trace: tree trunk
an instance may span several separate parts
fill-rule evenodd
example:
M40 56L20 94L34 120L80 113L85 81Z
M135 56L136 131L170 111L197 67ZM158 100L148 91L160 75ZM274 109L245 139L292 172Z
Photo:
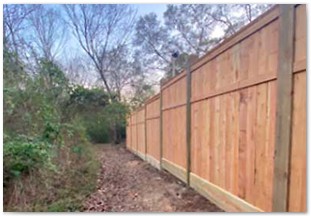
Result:
M113 129L113 143L115 144L119 144L118 139L118 130L116 122L114 122Z

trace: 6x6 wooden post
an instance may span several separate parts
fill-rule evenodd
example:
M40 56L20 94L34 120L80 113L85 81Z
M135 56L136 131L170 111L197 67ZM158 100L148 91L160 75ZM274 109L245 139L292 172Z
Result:
M186 73L186 77L187 81L186 81L187 88L186 111L186 131L187 157L187 184L190 185L190 181L191 163L191 67L190 60L191 59L187 58Z
M276 134L274 168L273 195L273 212L283 212L287 211L288 202L288 189L289 169L291 138L291 127L292 105L292 81L294 42L294 15L295 5L280 5L279 28L279 52L278 61L277 84L276 130Z

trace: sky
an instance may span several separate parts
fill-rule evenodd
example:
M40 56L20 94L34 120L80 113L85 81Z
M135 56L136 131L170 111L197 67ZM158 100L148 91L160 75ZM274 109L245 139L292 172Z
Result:
M162 17L163 14L166 9L166 4L132 4L138 8L138 14L140 15L144 15L149 13L152 12L156 13L159 17Z
M164 11L165 12L167 5L168 4L132 4L133 6L137 8L137 17L142 16L152 12L156 13L160 21L164 22L163 15ZM67 49L63 52L65 59L68 54L78 52L82 52L80 46L77 41L71 33L69 36L70 40L67 43ZM52 6L50 7L59 8L62 6L58 4L54 5L50 5ZM160 72L156 74L156 77L161 77L163 74L163 72Z
M145 15L152 12L156 13L159 18L159 20L163 21L163 13L165 12L167 5L168 4L132 4L133 6L137 8L137 13L138 17L141 16ZM71 48L70 49L72 52L72 49L80 49L80 47L76 48L73 47L76 47L78 45L76 39L72 37L71 35L72 39L71 43L73 44ZM62 6L59 4L51 5L51 7L53 7L58 9Z

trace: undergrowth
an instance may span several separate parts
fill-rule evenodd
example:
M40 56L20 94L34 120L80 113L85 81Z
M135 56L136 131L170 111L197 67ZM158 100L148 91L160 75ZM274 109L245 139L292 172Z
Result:
M79 116L81 112L72 101L72 87L62 71L56 64L45 60L41 61L35 74L24 71L24 65L16 61L16 57L11 53L4 51L4 141L3 145L4 203L4 211L54 211L61 212L82 210L83 201L89 194L95 190L99 165L93 146L89 141L85 124Z

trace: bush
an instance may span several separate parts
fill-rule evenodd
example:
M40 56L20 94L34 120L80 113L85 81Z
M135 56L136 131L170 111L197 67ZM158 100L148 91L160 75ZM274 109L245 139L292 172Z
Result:
M9 53L5 52L4 59L4 141L3 145L4 189L4 211L74 211L81 210L81 204L85 197L95 189L99 164L93 147L87 138L83 122L74 116L69 114L72 110L68 103L70 96L70 90L68 86L68 82L60 68L52 62L42 60L36 75L29 75L17 64Z
M105 119L99 118L95 118L98 116L91 116L89 117L84 119L84 125L86 129L87 136L90 141L94 143L107 143L111 142L111 133L110 128Z
M54 168L51 162L51 158L52 152L51 144L43 140L36 138L32 138L24 136L16 136L5 141L3 151L3 157L5 162L4 165L4 175L7 180L11 178L18 177L22 175L29 174L31 170L35 170L43 168Z
M108 143L116 137L112 132L117 132L117 139L121 139L125 132L125 116L129 109L125 104L111 100L107 93L103 89L97 88L89 89L82 86L71 85L58 65L50 61L41 59L34 74L24 71L24 66L17 61L17 56L4 50L3 74L4 80L4 142L3 146L4 168L4 211L74 211L81 210L81 204L85 197L95 189L99 165L94 148L90 142Z

